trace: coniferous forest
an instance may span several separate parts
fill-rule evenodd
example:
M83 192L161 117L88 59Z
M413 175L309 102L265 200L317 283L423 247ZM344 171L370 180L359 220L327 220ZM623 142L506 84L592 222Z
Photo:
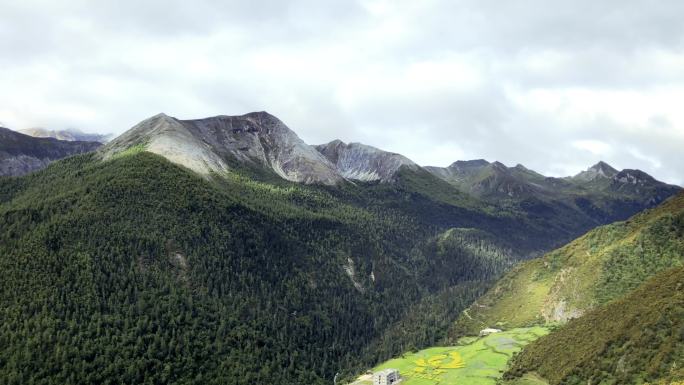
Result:
M398 190L386 191L388 206L367 205L366 190L332 191L286 183L268 184L236 175L230 180L205 180L150 153L140 153L105 162L98 161L93 154L70 158L30 176L0 180L0 268L1 280L0 375L8 384L147 383L246 384L276 381L283 383L329 383L337 372L347 374L408 349L438 342L457 313L484 290L515 258L505 241L496 241L483 230L449 229L439 223L425 227L425 219L400 210L394 202L402 200L419 205L432 204L426 196ZM496 226L506 226L506 219L473 212L471 218L455 216L454 227L488 219ZM408 332L399 326L403 323L414 325ZM413 322L429 313L430 320Z

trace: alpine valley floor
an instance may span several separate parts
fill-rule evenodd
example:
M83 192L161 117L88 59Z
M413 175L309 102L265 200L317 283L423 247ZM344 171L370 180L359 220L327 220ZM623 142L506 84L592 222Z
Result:
M520 351L524 346L542 336L548 334L550 330L545 327L538 326L526 328L517 328L493 334L483 337L465 337L459 340L459 344L455 346L441 347L433 347L413 353L408 353L400 357L389 360L374 368L373 372L389 368L398 369L403 379L402 384L407 385L432 385L437 384L446 385L450 384L467 385L494 385L501 376L513 354ZM352 385L372 385L372 377L367 374L358 378Z

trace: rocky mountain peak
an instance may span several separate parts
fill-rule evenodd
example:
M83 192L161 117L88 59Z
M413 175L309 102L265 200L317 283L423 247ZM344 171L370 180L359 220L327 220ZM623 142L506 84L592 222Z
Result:
M611 177L615 175L618 171L614 168L605 162L604 161L600 161L588 169L588 170L597 172L599 174L606 177Z
M483 159L477 159L473 160L469 160L463 161L464 160L459 160L453 163L449 166L450 168L463 169L479 168L484 167L490 164L489 162Z
M163 156L173 162L184 166L200 174L223 173L229 169L228 164L235 160L246 165L267 168L283 178L294 182L322 184L336 184L343 180L329 161L319 153L304 142L280 120L266 112L254 112L239 116L229 116L225 115L193 120L180 120L162 113L154 116L140 123L105 146L101 151L104 159L137 145L143 145L146 150Z
M507 167L502 163L498 161L494 161L491 165L492 169L499 171L506 172L508 172L508 167Z
M613 181L624 184L643 185L657 183L657 180L648 174L640 170L626 169L619 172L613 176Z
M599 178L604 179L609 179L614 177L618 172L617 170L605 162L601 161L585 170L571 178L573 179L588 182Z
M325 144L314 146L315 149L328 159L342 176L348 179L363 181L372 181L389 182L393 180L397 172L403 167L418 168L419 166L409 159L400 154L389 152L367 145L359 143L351 143L347 144L339 140L335 140Z

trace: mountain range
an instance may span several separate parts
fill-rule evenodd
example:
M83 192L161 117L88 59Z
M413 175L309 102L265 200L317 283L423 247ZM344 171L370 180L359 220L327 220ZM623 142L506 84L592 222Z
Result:
M203 174L225 171L236 163L268 169L286 180L305 183L337 184L343 181L379 182L392 182L401 168L417 169L421 167L406 157L359 143L345 143L339 140L311 147L305 143L279 119L265 112L255 112L240 116L223 116L194 120L181 120L162 114L147 119L115 139L102 150L105 159L135 146L144 145L147 150ZM619 192L636 195L649 195L648 204L657 204L677 188L658 181L640 170L617 170L602 161L575 176L562 178L546 177L519 164L510 168L501 163L480 160L458 161L447 167L425 166L425 170L463 191L480 198L515 199L554 197L560 194L579 194L589 191ZM111 135L89 134L73 129L59 131L34 128L19 131L27 135L44 138L51 137L61 140L106 143Z
M638 170L615 170L604 162L600 162L575 176L563 178L546 177L522 166L508 167L501 163L482 160L458 161L446 168L422 167L404 156L359 143L345 143L338 140L310 147L280 120L265 112L254 112L239 116L219 116L194 120L180 120L162 113L146 119L102 146L95 142L69 142L30 137L4 129L5 148L11 145L12 151L6 152L0 175L19 175L42 168L55 159L96 149L98 158L105 161L134 152L144 151L157 154L206 178L225 177L239 174L251 179L277 184L290 182L332 187L344 190L355 184L366 190L403 189L451 207L494 216L500 222L519 220L530 227L526 234L514 235L531 239L528 244L536 246L517 250L530 256L569 241L595 226L626 218L646 208L655 206L678 191L680 187L665 184ZM435 215L428 222L441 221L441 225L453 225L454 221L439 211L432 213L427 210L417 216Z
M422 167L403 156L358 143L347 144L337 140L321 145L309 146L279 119L265 112L255 112L240 116L220 116L196 120L181 120L162 114L147 119L111 141L98 151L105 160L127 151L142 149L163 156L170 161L188 168L202 175L219 175L238 170L244 171L252 178L283 179L298 183L337 186L349 183L382 183L399 184L420 179L421 186L411 187L426 192L428 186L436 187L442 195L454 197L464 194L474 201L497 206L497 210L513 212L513 215L525 215L565 233L564 242L597 225L624 219L648 207L653 207L678 191L680 187L665 184L638 170L615 170L602 161L574 177L560 178L546 177L522 166L508 167L499 162L490 163L483 160L459 161L446 168Z

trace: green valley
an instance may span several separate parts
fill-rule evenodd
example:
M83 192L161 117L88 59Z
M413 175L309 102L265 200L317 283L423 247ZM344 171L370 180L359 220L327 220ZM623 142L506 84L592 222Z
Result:
M373 372L388 368L398 369L402 378L402 384L412 385L456 384L461 385L495 385L505 369L510 358L527 344L548 333L548 329L541 327L517 328L493 334L483 337L463 337L456 346L444 347L435 347L413 352L405 353L401 357L392 359L374 368ZM364 375L351 385L372 385L368 375Z

